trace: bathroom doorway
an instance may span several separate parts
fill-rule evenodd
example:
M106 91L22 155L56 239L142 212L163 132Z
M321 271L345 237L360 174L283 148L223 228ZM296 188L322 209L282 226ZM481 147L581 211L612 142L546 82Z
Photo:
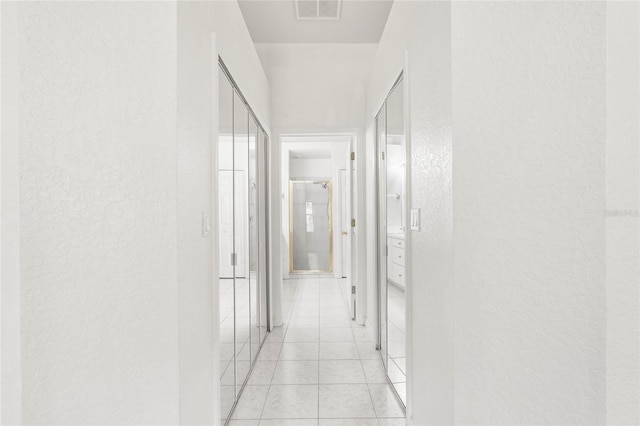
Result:
M354 134L334 134L328 135L310 134L280 135L281 205L281 216L282 268L284 280L299 279L301 275L317 274L337 279L352 318L355 318L356 306L357 284L355 275L357 254L355 240L355 223L353 219L355 212L353 178L355 172L353 154L356 138Z

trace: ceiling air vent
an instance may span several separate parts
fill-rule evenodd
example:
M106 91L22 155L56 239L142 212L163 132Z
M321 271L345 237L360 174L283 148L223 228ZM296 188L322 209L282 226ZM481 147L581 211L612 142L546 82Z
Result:
M294 0L296 11L296 16L298 20L335 20L340 19L340 12L341 0Z

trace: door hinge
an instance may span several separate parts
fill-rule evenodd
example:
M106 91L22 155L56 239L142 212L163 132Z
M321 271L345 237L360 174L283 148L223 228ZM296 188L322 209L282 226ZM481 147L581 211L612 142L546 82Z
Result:
M355 152L351 152L351 159L352 161L355 160Z
M354 227L352 228L356 227L356 219L351 219L351 227Z
M232 266L236 266L237 264L237 258L236 253L231 253L231 264Z
M381 152L381 157L383 161L385 158L385 153L383 152Z
M356 286L354 285L352 285L351 290L351 294L356 294Z

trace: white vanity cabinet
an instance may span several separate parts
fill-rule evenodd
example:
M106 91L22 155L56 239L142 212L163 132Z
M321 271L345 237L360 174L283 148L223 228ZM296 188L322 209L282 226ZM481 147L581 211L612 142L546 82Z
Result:
M388 278L391 282L404 289L405 285L405 241L403 236L396 236L388 235L387 238L388 249L387 266L387 272Z

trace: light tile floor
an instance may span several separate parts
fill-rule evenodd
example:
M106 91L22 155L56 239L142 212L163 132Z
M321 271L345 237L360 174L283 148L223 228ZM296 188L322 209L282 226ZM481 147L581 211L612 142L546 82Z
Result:
M380 357L364 328L350 320L340 280L322 276L304 276L285 281L283 291L285 324L271 332L262 348L247 385L232 415L230 426L405 426L404 413L387 382Z

